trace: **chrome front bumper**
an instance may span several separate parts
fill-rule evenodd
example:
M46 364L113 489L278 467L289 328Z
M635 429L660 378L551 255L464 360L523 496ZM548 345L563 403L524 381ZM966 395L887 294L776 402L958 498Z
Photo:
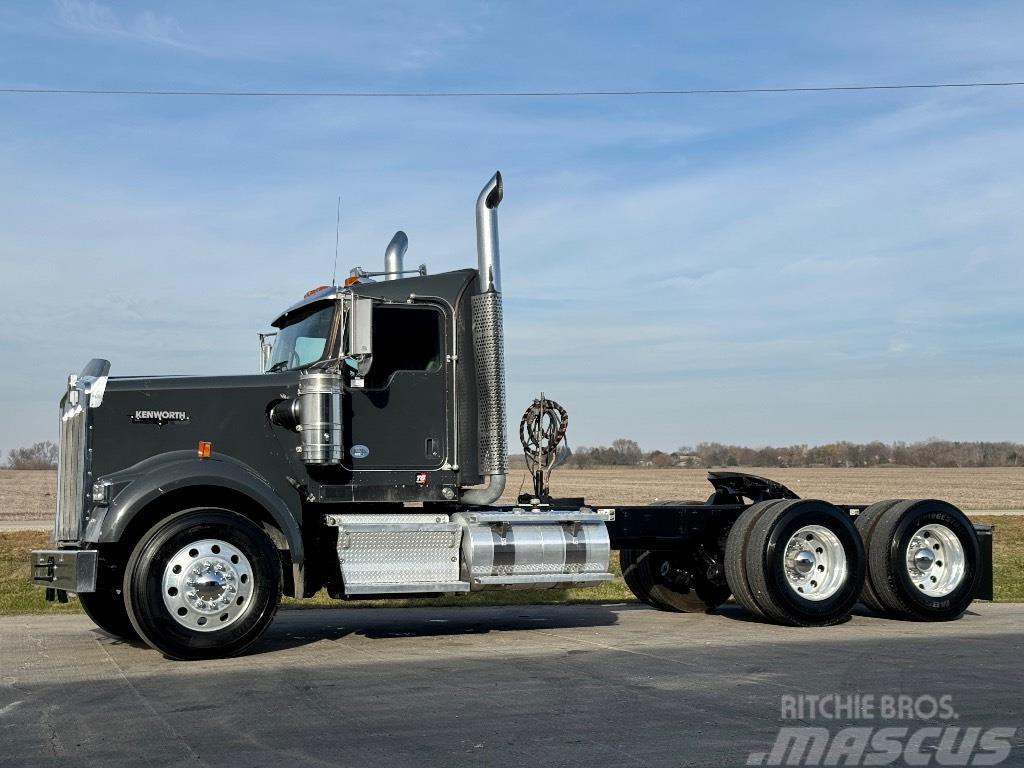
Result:
M60 591L79 593L96 591L98 568L98 553L94 550L36 550L31 553L32 577L34 585Z

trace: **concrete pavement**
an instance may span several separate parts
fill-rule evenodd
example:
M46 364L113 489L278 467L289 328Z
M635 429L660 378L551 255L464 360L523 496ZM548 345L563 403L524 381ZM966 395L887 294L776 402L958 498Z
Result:
M754 623L736 608L719 615L679 615L625 605L475 608L294 610L282 612L262 643L247 657L210 662L172 663L146 647L117 641L96 630L84 616L29 616L0 618L0 765L8 766L236 766L321 765L364 766L608 766L745 765L749 753L769 750L780 725L780 697L799 694L950 695L961 726L1023 726L1021 684L1024 680L1024 605L978 603L959 621L942 624L907 623L858 615L842 626L808 631ZM1017 745L1006 764L1021 764L1024 746ZM804 720L836 730L846 721L818 723Z

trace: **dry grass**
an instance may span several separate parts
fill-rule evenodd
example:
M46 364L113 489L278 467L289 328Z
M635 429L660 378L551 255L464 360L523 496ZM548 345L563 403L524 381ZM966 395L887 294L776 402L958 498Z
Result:
M994 598L996 602L1024 602L1024 573L1019 554L1024 546L1024 517L996 517L972 516L973 521L993 524L993 552Z
M44 598L44 590L34 587L31 582L31 573L29 556L32 549L46 548L50 546L50 535L40 531L18 531L16 532L0 532L0 615L6 615L24 613L56 613L75 612L79 610L77 600L73 599L67 604L47 603Z

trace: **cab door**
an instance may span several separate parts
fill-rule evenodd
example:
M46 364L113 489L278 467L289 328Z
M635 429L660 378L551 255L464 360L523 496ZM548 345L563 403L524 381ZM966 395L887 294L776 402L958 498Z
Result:
M373 306L372 343L372 362L361 387L347 386L345 399L348 409L345 420L345 466L356 471L382 471L407 469L425 471L440 469L447 461L449 440L450 370L447 328L451 323L447 305L419 301L415 303L380 303Z

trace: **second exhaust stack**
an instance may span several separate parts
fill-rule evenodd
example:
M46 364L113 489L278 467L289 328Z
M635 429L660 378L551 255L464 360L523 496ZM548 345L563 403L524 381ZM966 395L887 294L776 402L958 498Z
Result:
M385 250L385 280L393 280L401 278L404 266L404 257L408 247L408 238L404 231L399 230L395 234Z

